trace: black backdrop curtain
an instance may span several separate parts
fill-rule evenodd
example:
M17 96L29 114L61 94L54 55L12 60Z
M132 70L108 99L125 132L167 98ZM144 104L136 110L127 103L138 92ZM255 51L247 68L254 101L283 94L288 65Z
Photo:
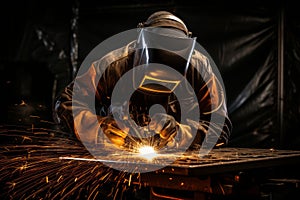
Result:
M40 2L36 1L23 2L22 8L9 4L8 8L1 8L7 12L2 18L8 30L2 37L4 46L1 50L1 87L5 92L17 91L4 96L1 109L3 113L10 113L1 116L3 123L13 123L19 110L15 108L16 102L23 98L34 99L39 104L45 105L46 110L41 112L47 116L51 116L51 103L55 95L73 78L76 71L87 54L98 44L104 40L120 32L134 28L139 22L143 21L153 12L159 10L167 10L173 12L183 19L198 41L207 51L216 64L222 76L226 91L229 114L233 124L233 130L229 146L300 149L300 139L298 132L300 121L299 91L300 55L300 15L294 3L277 1L242 1L238 3L218 1L211 1L204 3L193 1L114 1L68 1L54 1ZM49 95L47 101L39 97L46 97L32 88L37 84L29 84L27 93L20 89L29 80L50 86L44 92ZM37 71L36 68L47 74L45 80L40 80L32 73L26 73L20 78L20 73L13 69ZM14 16L6 10L16 9L19 14Z

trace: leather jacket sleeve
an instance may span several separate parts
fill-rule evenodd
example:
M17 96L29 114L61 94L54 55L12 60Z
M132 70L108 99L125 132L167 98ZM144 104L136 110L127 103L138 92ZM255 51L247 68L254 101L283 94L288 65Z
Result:
M218 137L217 142L214 146L215 147L227 146L228 142L232 129L232 124L227 111L225 89L218 78L213 71L209 59L200 53L196 51L192 60L191 59L191 63L195 68L186 76L192 84L198 99L199 106L200 112L200 121L198 129L199 135L198 142L196 137L194 143L202 143L205 141L207 144L211 142L210 140L214 141L213 137L214 138ZM209 134L209 137L206 135Z
M67 86L65 88L57 98L55 103L54 112L54 119L60 126L64 130L71 133L77 137L77 139L86 141L95 142L96 137L99 127L97 119L90 104L92 96L93 92L92 90L96 90L95 85L92 80L96 75L94 67L93 66L89 68L87 73L82 76L75 79ZM77 133L80 131L84 131L82 126L76 126L76 122L82 122L83 126L89 128L88 134L86 134L86 138L81 138L84 136ZM80 90L80 98L86 98L87 100L83 101L73 100L74 90ZM96 133L93 135L89 134L91 133Z
M79 140L90 143L96 143L105 142L106 137L99 138L101 131L101 125L104 121L104 117L108 116L108 108L110 104L110 96L116 83L128 67L126 63L128 60L128 52L121 50L123 51L111 53L102 58L91 65L86 72L81 75L76 77L61 93L57 98L54 109L54 120L65 130L76 135ZM108 70L105 70L108 65L110 66ZM116 56L120 59L115 61ZM117 53L122 55L115 55ZM78 134L83 133L85 134Z

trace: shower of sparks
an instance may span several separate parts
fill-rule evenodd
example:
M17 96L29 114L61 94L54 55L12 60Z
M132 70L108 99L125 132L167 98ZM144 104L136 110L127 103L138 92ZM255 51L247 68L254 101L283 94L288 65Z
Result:
M202 157L197 153L178 155L175 153L167 153L155 152L151 146L139 146L136 152L125 154L127 155L114 152L105 157L95 158L87 150L74 136L60 130L51 122L43 121L28 125L0 125L0 199L20 200L21 199L59 199L63 200L72 199L85 199L89 200L98 199L122 199L127 194L131 194L145 187L149 186L143 179L143 174L139 173L130 173L123 170L115 170L104 164L108 162L113 163L118 163L125 167L133 165L139 167L146 163L150 169L153 165L162 166L167 166L168 161L173 161L178 158L168 170L174 171L173 167L192 166L221 166L225 164L242 162L243 159L249 161L252 159L264 159L277 156L286 156L292 152L282 151L281 155L277 150L271 149L265 149L264 151L252 149L248 151L235 149L228 150L216 149L207 156ZM151 158L151 161L143 159L140 157ZM180 187L186 185L182 181Z
M154 164L158 166L166 166L168 158L176 155L158 155L151 147L141 148L138 144L138 149L125 155L119 152L111 152L110 147L107 152L107 156L95 158L75 136L61 130L52 122L46 120L42 120L39 116L25 115L20 115L19 123L12 125L0 125L0 199L9 199L13 200L26 199L59 199L63 200L68 199L121 199L126 194L131 194L147 186L141 180L141 176L139 167L144 167L144 162L146 167L151 168ZM134 173L124 170L117 170L106 165L108 160L111 163L119 163L121 168L127 169L132 166L138 171ZM27 110L32 108L23 101L18 108ZM151 145L154 141L148 141L142 145ZM19 113L18 109L15 113Z
M4 125L0 126L0 189L0 199L100 199L112 197L119 199L125 191L133 191L142 186L136 184L132 186L131 182L139 183L139 174L132 174L111 169L100 162L91 162L92 157L83 145L76 139L67 133L57 129L52 123L49 127L42 123L42 128L35 123L34 126L28 125L23 126L13 125ZM71 156L80 157L82 160L68 159L60 159Z
M154 148L150 146L143 146L139 148L139 156L145 158L150 161L154 158L157 157L157 154Z

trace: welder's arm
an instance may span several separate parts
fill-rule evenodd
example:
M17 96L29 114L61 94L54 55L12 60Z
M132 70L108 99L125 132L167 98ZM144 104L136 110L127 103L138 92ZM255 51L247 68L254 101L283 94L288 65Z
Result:
M54 110L54 119L67 131L75 135L81 142L94 144L106 142L108 138L112 142L118 145L123 145L126 134L122 129L117 130L116 122L112 118L108 117L107 110L109 103L105 97L108 96L102 93L100 86L96 82L96 70L94 66L91 66L87 72L81 76L77 76L76 81L71 82L61 93L56 100ZM95 99L96 99L98 106L103 113L96 113ZM104 138L103 132L108 136ZM103 127L105 131L101 131Z
M197 149L201 146L221 147L222 146L227 145L231 130L231 123L227 114L227 110L222 87L219 83L215 76L212 73L203 83L197 95L200 113L200 121L194 121L190 119L186 120L185 125L175 121L173 117L169 115L159 113L152 117L148 128L160 136L156 138L158 140L156 147L159 148L167 147L169 149ZM190 106L196 108L196 106Z
M198 51L195 51L191 59L191 67L187 74L187 78L193 87L198 100L200 114L200 118L199 122L190 122L192 128L196 128L198 131L197 137L192 144L201 145L211 143L217 140L216 147L227 145L232 129L232 125L227 112L225 89L221 82L216 75L212 67L209 59Z
M201 136L202 144L204 140L208 144L213 142L215 147L219 147L227 145L229 137L231 132L232 126L231 122L228 116L225 98L224 90L215 75L212 74L210 78L206 79L205 83L198 92L199 105L200 111L200 122L198 125L198 131Z
M227 114L227 110L223 92L223 89L216 78L212 73L211 75L202 86L198 92L197 95L200 113L200 121L194 121L190 119L186 120L185 124L176 123L176 128L170 129L163 129L160 133L161 136L168 135L168 140L163 141L168 148L172 148L199 149L200 146L217 147L225 146L228 142L232 126ZM161 127L160 123L157 123L158 131ZM159 122L159 120L154 120L154 122ZM171 124L175 124L175 123L168 123ZM193 134L198 133L195 135Z

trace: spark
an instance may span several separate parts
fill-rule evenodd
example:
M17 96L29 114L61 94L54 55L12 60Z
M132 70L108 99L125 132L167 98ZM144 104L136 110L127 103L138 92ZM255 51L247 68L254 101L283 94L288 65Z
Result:
M139 148L139 156L146 159L150 161L154 159L158 155L153 147L149 146L143 146Z

